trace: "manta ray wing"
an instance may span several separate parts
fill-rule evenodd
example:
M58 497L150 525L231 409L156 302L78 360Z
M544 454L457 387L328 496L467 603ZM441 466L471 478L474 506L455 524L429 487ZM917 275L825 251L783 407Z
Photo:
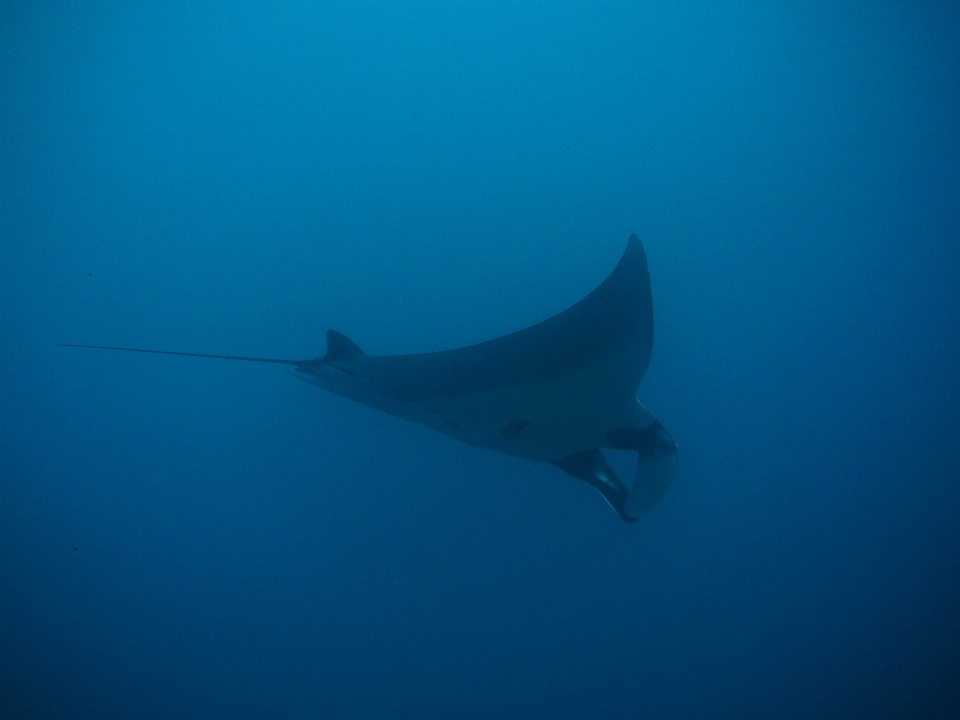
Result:
M381 393L403 401L424 402L438 398L455 397L492 389L520 386L578 373L604 362L620 359L620 372L607 378L610 390L632 397L649 362L653 341L653 317L650 284L646 259L640 240L634 235L630 239L621 260L604 282L582 300L561 313L528 328L491 340L467 347L433 353L369 358L363 364L364 374Z

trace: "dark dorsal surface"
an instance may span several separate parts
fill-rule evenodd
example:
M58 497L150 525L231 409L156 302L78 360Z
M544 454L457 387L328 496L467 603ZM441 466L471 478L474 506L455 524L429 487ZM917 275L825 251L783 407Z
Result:
M403 401L420 402L432 399L456 397L474 392L523 385L578 372L605 361L620 358L621 371L615 382L632 395L641 379L650 359L653 339L653 313L647 260L640 240L633 234L617 267L593 292L565 311L533 326L477 345L433 353L381 357L356 356L350 363L351 371L370 383L375 392Z

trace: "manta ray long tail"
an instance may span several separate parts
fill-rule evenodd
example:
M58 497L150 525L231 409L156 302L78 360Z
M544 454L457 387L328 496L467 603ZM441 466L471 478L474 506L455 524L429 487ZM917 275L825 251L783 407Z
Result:
M295 366L300 366L314 362L310 360L296 360L224 355L193 353L159 350L109 346L100 346L58 343L57 346L64 347L113 350L143 353L219 359L236 360L252 362L279 364Z

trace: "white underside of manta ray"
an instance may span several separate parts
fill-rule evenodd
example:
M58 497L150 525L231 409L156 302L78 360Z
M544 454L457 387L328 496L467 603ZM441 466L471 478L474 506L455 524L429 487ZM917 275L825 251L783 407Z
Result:
M290 360L83 345L66 346L250 361L292 365L301 378L322 388L387 413L422 424L469 444L527 459L548 462L595 487L626 522L633 522L660 502L677 471L677 445L652 413L637 400L636 391L650 360L653 341L653 311L647 260L640 240L633 234L618 265L600 286L574 306L536 325L480 344L434 353L392 356L369 356L345 336L333 330L327 330L327 354L310 360ZM638 451L638 461L631 489L626 488L606 461L600 448Z

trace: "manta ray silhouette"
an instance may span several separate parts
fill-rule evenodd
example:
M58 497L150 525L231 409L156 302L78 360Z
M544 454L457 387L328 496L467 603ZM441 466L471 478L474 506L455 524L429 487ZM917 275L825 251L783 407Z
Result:
M432 353L392 356L369 356L343 334L328 329L326 355L312 359L295 360L193 353L120 347L64 344L60 346L247 361L290 365L307 382L389 414L417 422L469 444L528 459L547 462L596 488L625 522L633 522L660 502L677 472L677 445L660 423L636 398L636 391L650 360L653 342L653 313L648 267L642 243L632 234L620 262L604 282L581 301L555 316L522 330L472 346ZM639 457L631 489L627 489L604 458L600 448L637 451Z

